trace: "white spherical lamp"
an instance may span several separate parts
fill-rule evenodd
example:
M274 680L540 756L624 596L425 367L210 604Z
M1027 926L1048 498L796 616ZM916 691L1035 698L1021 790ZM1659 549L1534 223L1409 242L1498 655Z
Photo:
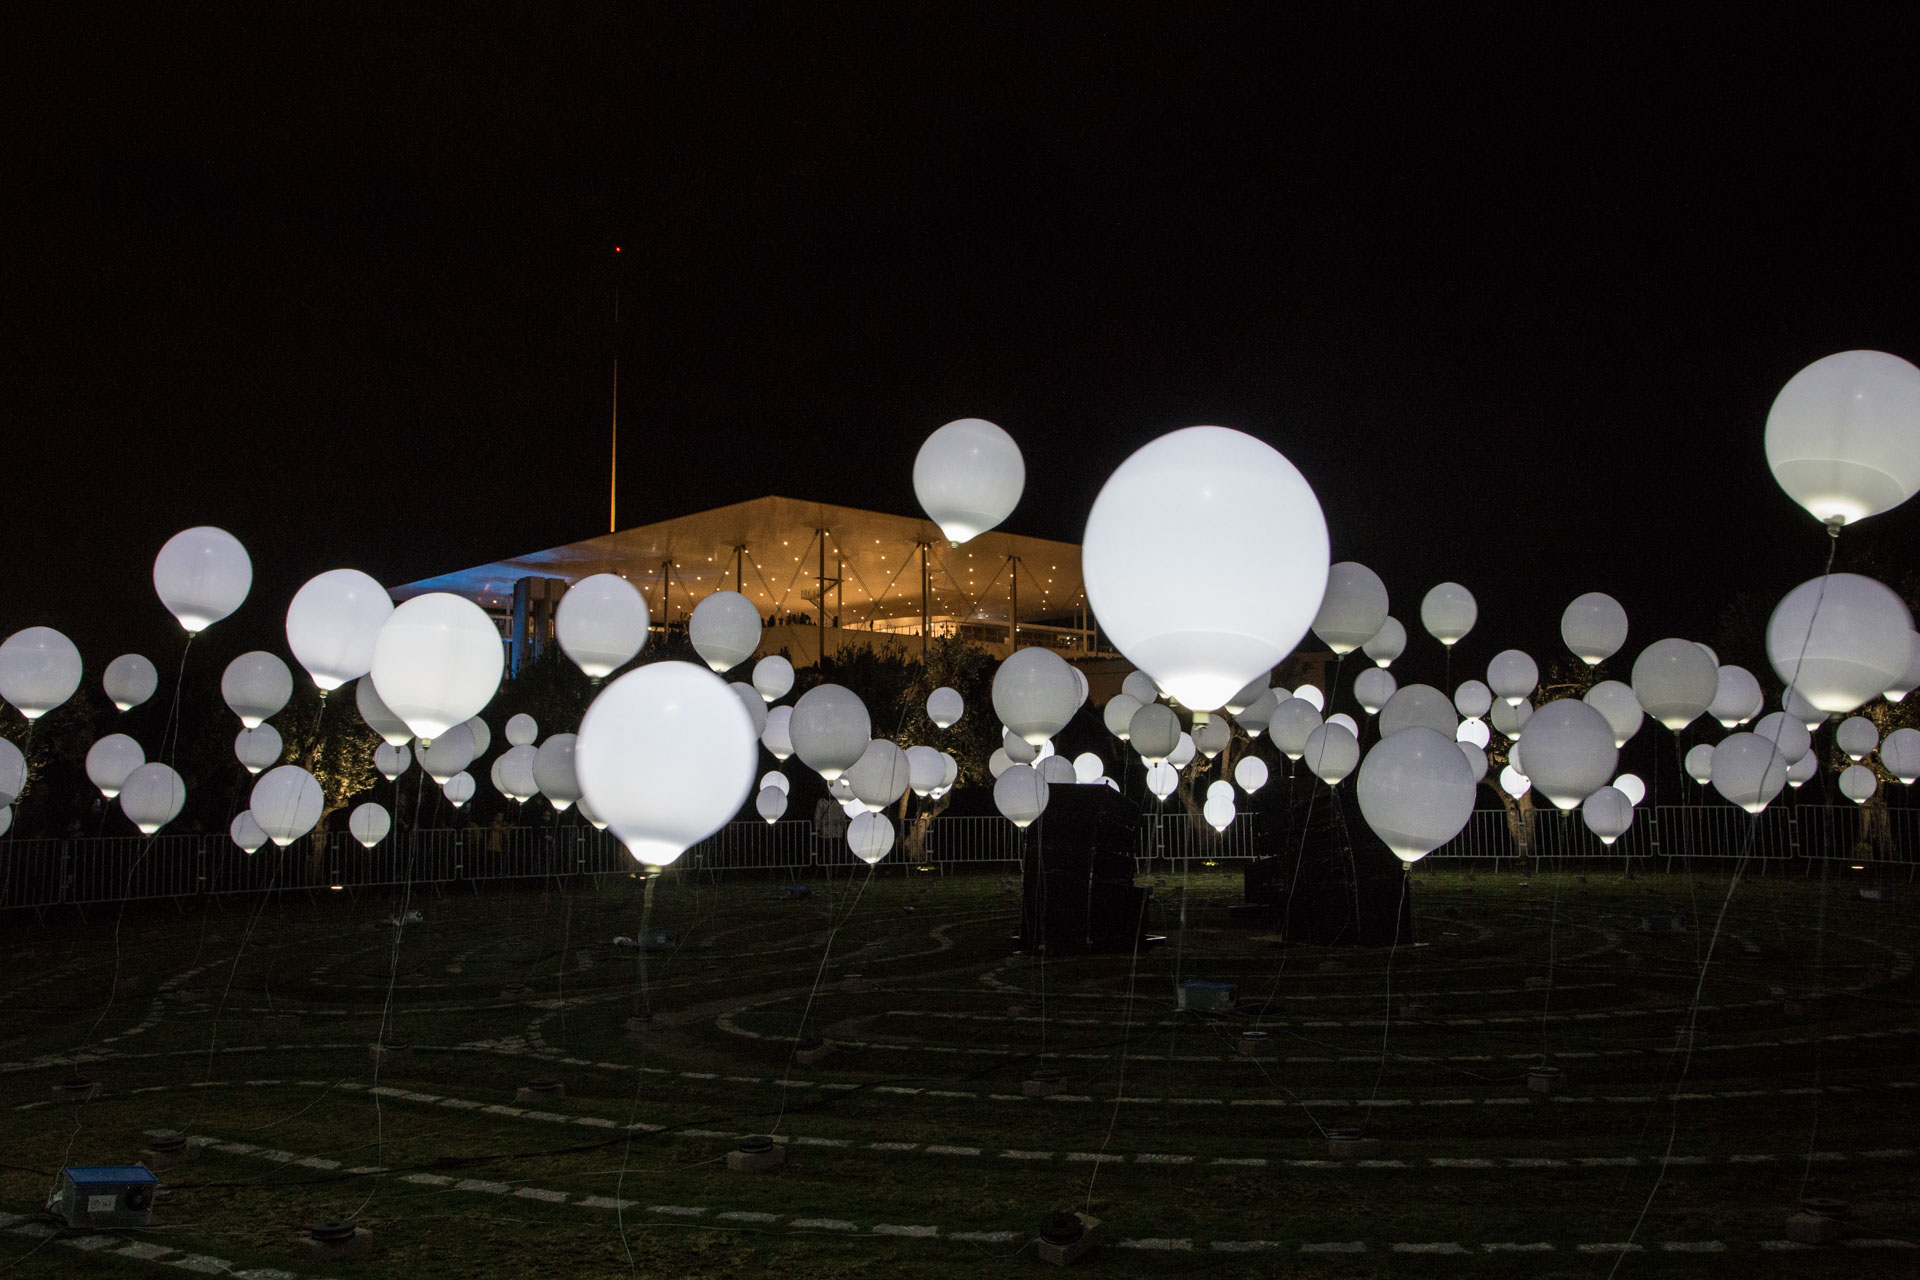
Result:
M1920 487L1920 370L1897 356L1870 350L1855 350L1828 356L1797 372L1778 393L1766 419L1765 446L1770 469L1783 490L1817 519L1835 528L1899 506Z
M290 670L278 656L266 651L252 651L238 656L229 663L222 676L221 689L223 698L245 727L252 728L283 709L291 696L293 684Z
M1477 620L1477 602L1470 591L1459 583L1443 582L1430 590L1423 599L1421 606L1421 621L1426 630L1446 647L1451 648L1471 631Z
M1337 655L1343 655L1359 647L1377 634L1388 617L1389 602L1386 587L1377 574L1365 565L1349 561L1332 564L1329 569L1325 592L1311 626L1313 633Z
M170 538L155 558L151 575L159 599L191 635L230 615L245 601L252 583L252 563L242 544L231 534L217 527L203 526L186 529Z
M1356 790L1360 811L1371 829L1403 862L1412 863L1457 836L1471 815L1477 785L1465 757L1451 738L1421 725L1380 740L1367 754L1359 769Z
M807 691L795 702L787 729L796 755L830 783L860 758L872 736L870 715L861 700L850 690L835 684L822 684Z
M958 546L999 525L1016 507L1024 489L1025 469L1021 452L1011 436L997 425L976 417L951 421L933 432L923 443L915 459L912 478L917 500L952 545Z
M1852 573L1834 573L1796 586L1780 603L1769 620L1766 635L1768 657L1779 679L1821 712L1847 713L1876 697L1905 674L1911 657L1912 617L1899 595L1873 579Z
M30 722L65 703L77 689L82 675L82 662L76 646L63 633L42 625L17 631L0 644L0 695Z
M389 594L375 579L356 569L337 569L320 574L303 584L290 603L284 624L290 651L320 690L330 691L367 674L371 669L374 645L381 628L395 607Z
M405 601L395 609L377 635L370 677L381 701L416 737L428 741L481 712L498 689L504 667L503 641L492 619L475 603L448 593L429 593Z
M563 595L554 613L554 635L563 652L588 678L598 681L629 662L640 653L649 635L650 616L645 599L626 577L613 573L599 573L575 582Z
M157 690L158 674L151 661L139 654L123 654L109 663L103 674L102 681L103 691L119 711L129 710L148 701Z

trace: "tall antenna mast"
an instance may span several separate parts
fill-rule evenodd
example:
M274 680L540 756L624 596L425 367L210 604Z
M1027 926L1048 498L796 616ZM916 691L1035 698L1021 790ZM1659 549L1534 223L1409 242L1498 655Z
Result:
M617 532L618 403L620 283L619 268L616 260L614 290L611 430L609 509L609 533ZM617 259L622 247L616 244L613 251Z

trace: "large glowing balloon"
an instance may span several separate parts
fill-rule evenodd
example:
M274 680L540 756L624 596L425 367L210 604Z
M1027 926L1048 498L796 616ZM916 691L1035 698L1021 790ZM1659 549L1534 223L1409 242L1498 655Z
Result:
M1387 667L1404 652L1407 637L1404 625L1397 619L1389 616L1376 634L1362 645L1362 651L1380 667Z
M255 783L251 793L250 808L259 826L277 846L285 847L311 831L321 815L324 805L324 797L319 782L304 769L293 765L283 765L266 772Z
M1516 648L1499 652L1489 663L1487 683L1492 693L1502 698L1510 705L1515 705L1531 696L1538 684L1539 675L1538 666L1530 656Z
M788 730L795 752L803 762L831 783L860 758L872 736L870 716L862 701L850 690L835 684L822 684L804 693L794 704Z
M541 793L535 770L540 750L530 743L510 747L497 761L499 787L504 794L517 801L524 802Z
M1600 681L1591 687L1583 697L1584 701L1600 713L1611 727L1615 747L1621 747L1639 731L1645 715L1632 687L1619 681Z
M1050 787L1030 765L1011 765L995 779L993 797L997 809L1017 827L1023 829L1041 816L1047 806Z
M1920 729L1907 727L1892 730L1878 747L1880 764L1904 784L1910 784L1920 777Z
M1109 478L1092 507L1083 541L1082 564L1086 598L1113 644L1179 702L1195 711L1209 711L1288 655L1305 633L1325 593L1329 564L1325 520L1311 487L1289 461L1261 440L1230 429L1203 425L1165 435L1135 452ZM1143 512L1171 510L1207 531L1206 554L1198 555Z
M1309 769L1317 778L1331 786L1336 786L1350 774L1359 762L1359 745L1354 735L1341 724L1324 723L1309 734L1304 745L1303 758Z
M1539 708L1526 725L1524 770L1534 786L1562 810L1573 810L1595 791L1608 784L1618 762L1613 729L1604 715L1584 702L1570 698L1553 701Z
M1469 633L1477 621L1477 602L1470 591L1459 583L1443 582L1430 590L1422 600L1421 619L1425 630L1449 649Z
M1067 724L1079 706L1079 688L1070 665L1053 650L1037 647L1017 649L999 665L992 682L992 701L996 715L1008 729L1035 746L1051 737Z
M934 747L923 745L908 747L905 753L910 787L916 796L927 797L944 783L945 756Z
M252 651L238 656L229 663L222 676L221 691L225 702L247 728L256 727L285 707L292 694L293 682L290 670L278 656L266 651Z
M550 736L537 750L533 764L533 775L541 794L547 798L556 811L564 811L584 794L578 772L578 736L574 734L556 734Z
M1669 638L1651 643L1633 663L1631 687L1644 712L1672 731L1679 731L1708 709L1718 691L1718 667L1714 659L1694 643L1683 639Z
M1835 730L1835 745L1855 763L1876 749L1879 743L1879 732L1873 722L1863 717L1855 716L1844 720Z
M443 784L454 775L466 769L474 759L474 743L470 733L463 724L452 727L420 750L418 758L424 771L437 783Z
M1581 803L1581 813L1586 826L1606 845L1610 846L1631 827L1634 814L1634 805L1625 794L1612 785L1597 788Z
M257 774L276 763L280 758L284 748L282 736L272 725L263 724L253 728L243 728L236 737L234 747L236 757L249 774Z
M413 740L412 731L381 699L372 679L369 675L356 682L356 704L363 721L390 746L404 746Z
M1281 702L1272 715L1269 725L1269 734L1274 745L1291 760L1299 760L1304 751L1309 735L1322 724L1323 720L1318 710L1306 701L1295 697Z
M1920 488L1920 370L1897 356L1870 350L1854 350L1824 357L1796 373L1777 394L1765 425L1765 445L1769 466L1783 490L1817 519L1836 528L1896 507Z
M505 727L505 737L510 746L528 745L538 743L538 725L533 716L523 713L518 713L509 718Z
M1401 687L1383 706L1378 717L1378 728L1383 739L1415 726L1424 726L1452 740L1457 726L1457 717L1452 700L1439 690L1424 684L1412 684Z
M871 866L885 857L895 844L895 830L887 816L878 812L866 812L852 816L847 828L847 838L851 851L864 862Z
M123 812L144 834L153 834L177 817L185 803L185 788L181 777L169 766L160 762L150 762L136 768L123 780L119 800Z
M719 591L706 597L695 608L689 621L689 639L699 655L714 672L724 672L752 657L761 642L763 625L759 612L749 599L739 592Z
M916 457L912 478L916 496L924 512L938 525L950 543L957 546L998 525L1016 508L1024 488L1025 468L1020 449L1008 433L995 424L978 418L964 418L942 425L924 441Z
M790 660L779 654L764 656L756 662L752 674L752 685L766 703L773 703L791 690L794 683L794 669Z
M338 569L322 573L306 582L293 597L286 614L285 630L291 652L321 691L331 691L371 671L375 639L395 606L385 589L371 576L354 569Z
M1781 790L1787 779L1789 760L1778 752L1773 744L1754 733L1736 732L1723 739L1712 751L1710 780L1713 786L1724 798L1751 813L1760 813Z
M1270 772L1266 762L1255 756L1246 755L1236 762L1233 773L1235 782L1250 796L1260 790L1269 780Z
M1272 688L1236 715L1235 719L1240 728L1251 737L1256 739L1269 729L1272 719L1282 700L1279 691Z
M578 782L586 799L640 863L664 866L731 819L750 794L758 761L752 724L739 700L720 678L690 663L667 661L636 667L605 687L586 712L579 733L574 762Z
M1397 680L1387 670L1377 667L1362 668L1353 683L1353 690L1356 701L1369 716L1378 713L1397 690Z
M1628 633L1628 619L1623 607L1612 596L1599 592L1589 592L1574 599L1563 612L1561 623L1562 638L1568 649L1588 665L1596 665L1611 656L1623 646Z
M1368 752L1359 769L1356 790L1361 813L1374 833L1405 863L1416 861L1456 836L1471 816L1477 784L1467 761L1451 737L1417 725L1380 741Z
M851 786L854 798L860 800L869 811L877 812L898 800L908 791L911 781L911 765L904 751L895 744L885 739L874 739L867 744L861 756L846 772L845 776Z
M412 753L406 745L395 746L384 742L375 749L374 762L376 770L385 780L394 781L410 767L412 760Z
M252 564L242 544L227 531L207 525L187 529L171 537L155 558L151 577L158 597L188 633L196 633L232 614L247 597L252 583Z
M124 734L115 733L101 738L90 748L85 759L85 768L89 779L108 800L115 799L129 774L146 762L144 751L136 740Z
M929 719L939 728L946 729L959 722L964 714L965 706L963 697L958 691L946 686L937 688L927 697L926 708Z
M0 696L30 721L65 703L79 687L83 666L77 648L63 633L42 625L17 631L0 644Z
M1102 710L1103 723L1110 733L1123 742L1128 740L1132 717L1140 708L1142 704L1128 694L1120 693L1110 699Z
M784 761L794 754L791 732L793 708L789 706L776 706L768 709L767 718L761 732L761 742L777 760Z
M504 665L503 645L497 626L477 604L449 593L429 593L400 603L378 634L370 676L382 702L420 739L428 741L482 711L499 687Z
M391 816L386 808L378 803L369 801L356 806L349 816L348 827L350 834L366 848L372 848L384 840L391 830L392 824Z
M152 697L157 688L158 674L152 663L143 656L136 654L122 654L107 665L102 678L104 692L118 710L125 711L144 703Z
M1166 759L1178 746L1182 734L1178 718L1170 708L1156 702L1141 707L1133 716L1129 728L1128 742L1148 765Z
M615 573L598 573L578 581L564 593L554 613L554 635L563 652L592 680L600 680L634 659L643 648L649 634L650 616L644 597L627 578Z
M261 829L250 810L243 810L230 822L229 835L233 842L245 852L250 855L268 843L269 839L265 831Z
M1750 720L1763 709L1764 695L1758 680L1744 668L1736 665L1721 665L1717 670L1718 682L1715 696L1706 713L1719 722L1724 728L1731 729Z
M1711 763L1714 750L1712 744L1698 744L1688 750L1684 759L1684 770L1695 783L1705 786L1711 781L1712 773Z
M1777 676L1820 711L1847 713L1876 697L1903 676L1911 660L1913 624L1910 613L1899 596L1876 580L1852 573L1835 573L1796 586L1773 611L1766 632L1767 653Z
M1378 575L1364 565L1349 561L1333 564L1329 568L1325 592L1311 629L1336 654L1343 655L1364 644L1378 633L1388 617L1389 602L1387 590Z

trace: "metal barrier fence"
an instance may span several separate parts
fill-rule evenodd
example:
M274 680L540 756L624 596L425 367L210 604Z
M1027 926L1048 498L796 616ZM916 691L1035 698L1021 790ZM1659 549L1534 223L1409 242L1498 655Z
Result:
M504 828L431 829L397 835L368 851L344 831L249 856L224 836L181 835L65 840L0 838L0 909L288 890L311 891L631 874L636 865L615 837L587 826L558 824ZM1609 848L1592 835L1578 814L1536 808L1522 826L1502 810L1477 810L1457 838L1428 856L1436 866L1455 860L1661 860L1731 861L1746 856L1768 865L1830 861L1920 868L1920 809L1795 806L1771 808L1755 818L1729 806L1643 806L1629 831ZM860 866L844 840L821 838L807 821L731 823L686 853L678 865L697 871L787 873ZM954 867L1019 864L1025 840L1040 838L996 817L942 817L908 824L889 862ZM1246 860L1278 851L1247 813L1221 834L1189 814L1145 815L1136 852L1140 859Z

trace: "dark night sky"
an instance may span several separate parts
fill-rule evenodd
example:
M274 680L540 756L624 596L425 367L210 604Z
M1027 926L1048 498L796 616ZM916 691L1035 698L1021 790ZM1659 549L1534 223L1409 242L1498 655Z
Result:
M1256 432L1294 459L1321 496L1336 552L1382 571L1411 630L1424 589L1451 576L1481 596L1481 630L1463 647L1475 664L1513 640L1554 652L1559 608L1580 590L1612 591L1635 619L1629 652L1664 634L1709 635L1734 591L1777 592L1818 571L1826 540L1769 478L1761 443L1767 404L1791 373L1828 352L1869 345L1920 360L1914 32L1885 20L1811 18L1792 28L1688 20L1483 17L1450 5L1419 21L1369 6L974 4L547 6L514 20L301 6L272 20L123 6L110 25L82 26L57 5L13 20L5 191L4 496L0 633L41 622L70 630L91 663L141 645L165 666L176 636L148 585L152 554L179 527L217 522L253 552L257 593L230 626L232 645L275 642L286 598L311 573L353 564L392 584L604 531L611 253L624 244L623 526L771 493L912 513L911 458L927 431L960 415L999 421L1026 450L1030 483L1010 530L1076 541L1099 483L1128 453L1162 431L1208 421ZM1910 563L1920 509L1864 524L1843 546ZM1204 556L1210 537L1171 509L1157 516Z

